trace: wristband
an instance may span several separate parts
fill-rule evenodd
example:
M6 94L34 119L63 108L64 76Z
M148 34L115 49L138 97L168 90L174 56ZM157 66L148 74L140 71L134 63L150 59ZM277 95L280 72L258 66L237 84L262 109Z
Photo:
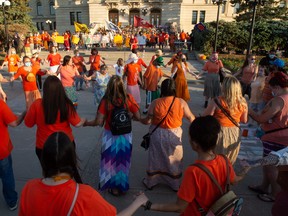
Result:
M152 204L153 203L148 200L145 205L144 208L145 212L147 210L150 210L152 205Z

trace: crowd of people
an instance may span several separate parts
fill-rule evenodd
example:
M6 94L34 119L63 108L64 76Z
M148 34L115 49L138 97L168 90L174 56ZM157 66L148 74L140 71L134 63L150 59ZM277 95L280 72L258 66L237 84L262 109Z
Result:
M124 31L116 32L103 28L99 28L95 33L91 32L84 33L80 32L71 33L71 31L67 30L61 34L56 29L50 33L46 31L31 33L26 36L20 33L15 33L15 34L9 46L15 48L18 53L25 53L29 58L32 54L32 50L49 50L52 46L60 48L67 51L80 48L91 49L94 47L108 48L112 47L116 47L120 50L124 48L133 49L139 49L139 51L143 51L147 46L156 50L157 47L163 51L164 48L169 48L173 53L177 50L185 48L187 51L191 51L193 47L193 32L189 33L183 30L180 32L169 32L162 29L157 30L155 29L143 30L122 29Z
M94 211L109 215L116 215L115 207L108 203L90 186L84 185L77 168L76 143L72 132L71 125L75 127L100 126L104 128L101 138L101 148L99 178L99 191L108 191L112 196L123 197L129 189L129 180L132 152L132 120L149 126L150 142L148 150L148 161L145 178L141 181L146 190L151 190L159 184L167 185L178 194L175 203L152 203L145 194L139 193L134 202L117 215L131 215L141 206L148 210L170 212L180 212L184 215L200 215L199 206L206 212L220 195L218 190L196 166L190 166L184 171L183 167L182 126L184 117L190 122L189 133L190 145L197 154L196 163L200 163L210 171L224 190L227 176L232 184L242 179L249 168L246 167L241 175L236 175L233 168L240 149L242 132L239 123L248 123L248 115L261 126L261 138L264 148L264 156L287 147L288 129L288 77L284 69L285 62L275 56L275 51L271 50L268 56L261 59L258 66L255 60L255 55L249 55L241 68L234 76L226 73L217 53L212 53L210 58L205 64L201 73L197 74L189 69L186 56L181 50L174 54L165 65L161 48L155 52L148 65L139 56L138 48L143 49L137 39L128 46L132 48L126 63L122 58L116 59L114 65L108 66L96 47L92 48L87 62L76 48L73 56L67 55L62 58L55 43L49 48L50 52L44 60L40 59L38 47L33 47L31 56L25 56L21 59L16 53L17 48L10 48L1 68L6 65L11 76L10 80L0 77L2 82L10 82L11 88L15 79L21 77L26 104L21 115L15 116L5 102L6 94L0 86L0 105L1 109L0 122L2 126L1 136L5 138L0 149L0 168L7 170L1 174L4 198L11 211L17 209L18 194L15 190L15 183L12 166L11 152L13 148L7 126L17 127L23 120L27 127L37 126L35 151L42 167L43 178L29 181L24 188L21 195L19 215L89 215ZM264 201L277 203L279 208L287 209L287 205L281 206L277 195L287 187L281 187L277 182L278 173L276 166L264 165L263 170L263 181L261 185L249 186L250 190L258 193L258 198ZM204 110L201 117L195 117L188 104L190 97L186 75L189 73L198 79L205 73L204 93L205 99ZM76 91L82 90L85 82L85 87L92 87L97 112L94 119L88 120L79 116L77 112L78 102ZM146 90L145 107L141 107L141 89ZM164 74L161 68L171 65L171 74ZM181 31L180 40L187 42L187 34ZM31 207L37 193L39 207ZM45 62L50 65L48 70L40 69ZM42 75L48 75L42 89ZM110 67L114 69L115 73L108 73Z

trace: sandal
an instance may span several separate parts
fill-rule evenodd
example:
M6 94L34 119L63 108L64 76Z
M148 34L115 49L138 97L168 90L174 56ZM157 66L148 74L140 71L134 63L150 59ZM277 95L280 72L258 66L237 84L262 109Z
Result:
M257 186L248 186L248 189L259 194L267 194L267 192L261 189Z
M265 194L258 194L257 197L261 200L265 202L275 202L275 198L268 194L264 193Z
M147 190L153 190L153 187L147 187L149 186L145 183L145 179L147 178L143 178L142 181L143 186L144 185Z
M108 189L108 193L109 193L114 196L119 197L121 194L119 190L117 189L110 189L112 188Z

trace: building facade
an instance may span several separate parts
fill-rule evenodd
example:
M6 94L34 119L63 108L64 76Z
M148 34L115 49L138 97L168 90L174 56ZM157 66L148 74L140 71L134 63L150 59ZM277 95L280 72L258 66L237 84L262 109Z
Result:
M187 32L194 28L194 25L200 22L208 22L216 20L217 14L217 5L213 4L212 0L49 0L30 0L28 5L32 8L31 13L32 19L35 23L36 26L39 31L45 30L50 31L56 30L61 33L67 30L74 32L74 21L88 25L93 22L105 26L105 20L108 20L116 24L120 24L121 26L132 25L133 27L133 19L135 15L140 17L157 27L168 25L173 23L177 25L178 30L182 29ZM233 7L229 3L220 6L220 20L232 21L235 13L235 7Z

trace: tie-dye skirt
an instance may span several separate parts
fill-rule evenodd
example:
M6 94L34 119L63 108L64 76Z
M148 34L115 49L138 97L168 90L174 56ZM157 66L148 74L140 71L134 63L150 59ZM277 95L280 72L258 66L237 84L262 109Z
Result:
M130 160L132 151L132 133L116 136L112 135L111 131L107 130L104 130L102 138L101 155L100 172L99 170L100 181L99 186L100 190L104 190L116 188L121 191L124 192L128 191L129 187L129 175L131 164Z

